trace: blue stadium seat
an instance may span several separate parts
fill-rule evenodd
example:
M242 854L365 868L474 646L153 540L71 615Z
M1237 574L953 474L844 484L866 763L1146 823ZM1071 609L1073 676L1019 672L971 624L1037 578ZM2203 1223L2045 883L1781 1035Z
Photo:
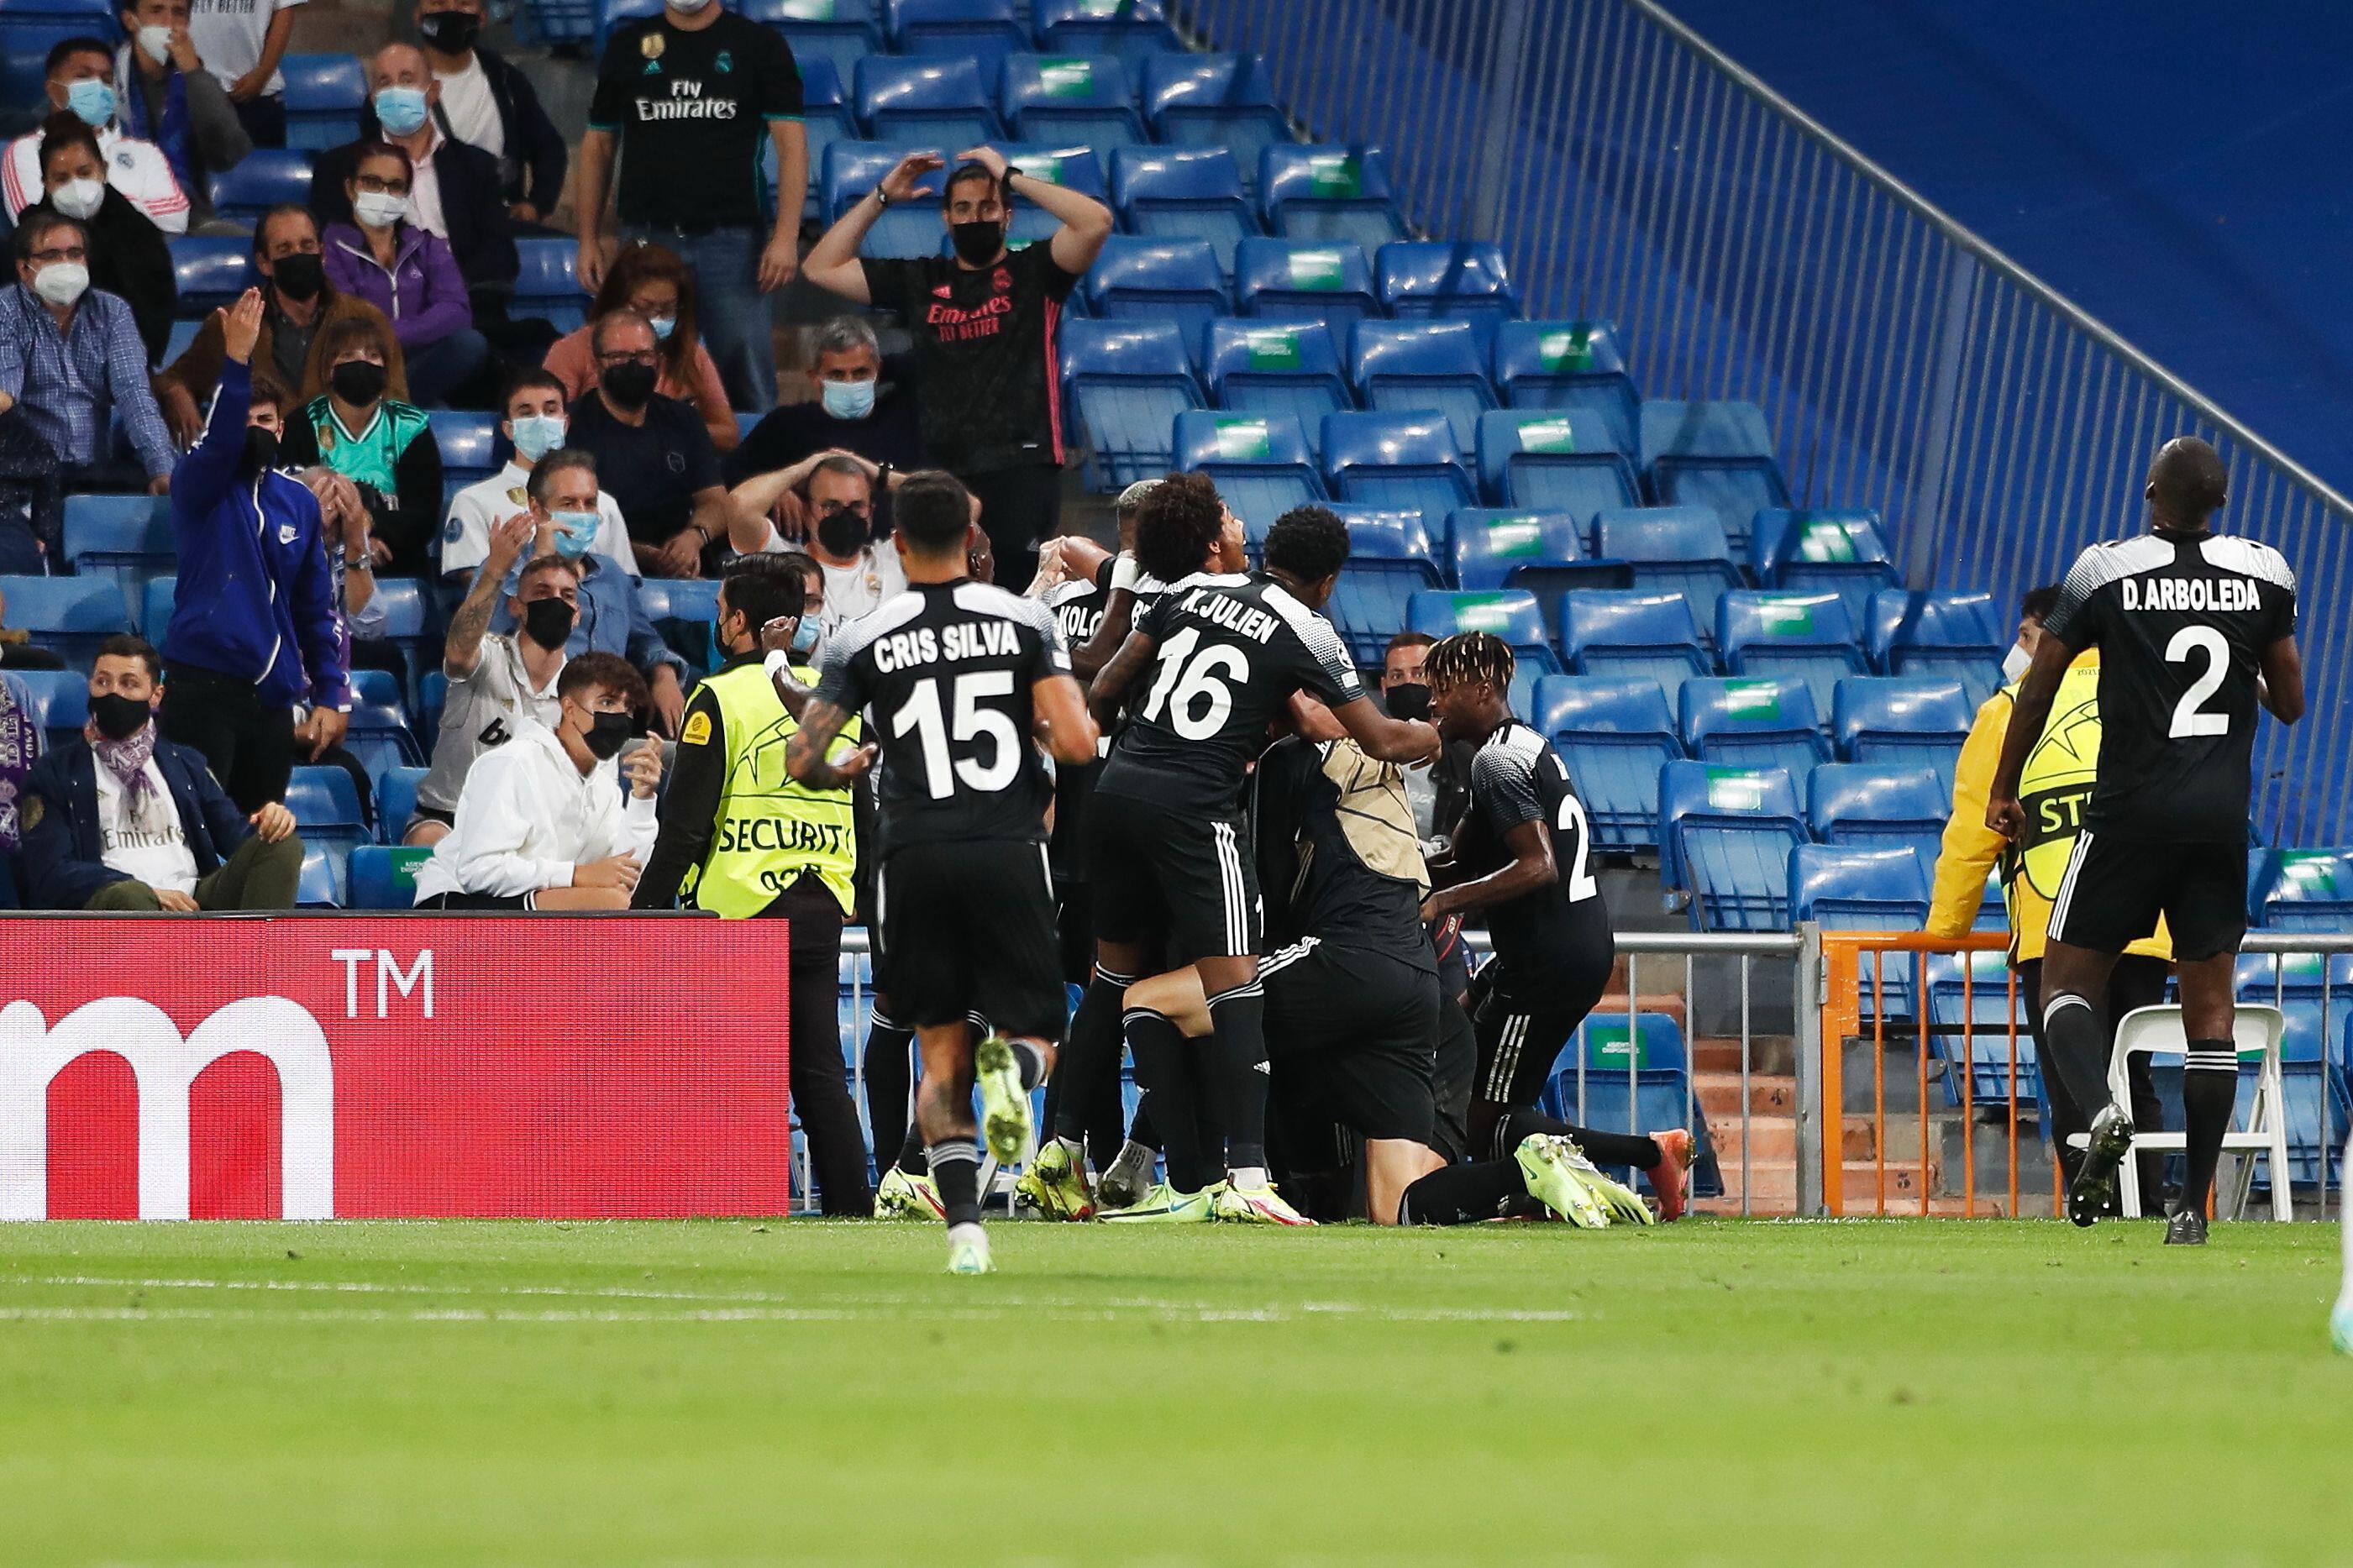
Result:
M444 409L430 411L428 419L447 478L469 485L499 473L505 459L495 451L501 441L500 417L494 414Z
M2294 953L2242 953L2237 962L2235 972L2236 994L2242 1002L2264 1002L2353 998L2353 953L2338 953L2326 956L2314 952ZM2345 1055L2340 1039L2338 1054Z
M1279 239L1252 237L1242 240L1236 247L1234 286L1240 314L1252 317L1324 321L1340 342L1358 321L1382 313L1372 291L1372 276L1363 250L1351 243L1313 244Z
M1750 768L1782 768L1798 784L1819 763L1829 760L1829 748L1806 685L1793 678L1693 678L1682 683L1679 700L1680 733L1691 755L1704 762Z
M1693 929L1702 931L1779 931L1790 928L1787 861L1790 851L1806 841L1796 795L1788 775L1778 770L1743 770L1692 762L1670 762L1660 773L1662 883L1690 892L1689 916Z
M524 0L513 12L513 24L520 41L535 46L586 47L595 35L598 11L595 0Z
M2000 686L2000 663L2014 639L1989 594L1948 591L1913 592L1886 588L1871 595L1864 629L1867 650L1874 667L1888 675L1953 676L1965 682L1972 705L1980 703Z
M1382 509L1419 510L1426 527L1440 526L1451 511L1476 501L1476 488L1460 462L1447 421L1442 415L1343 412L1324 416L1322 456L1328 488L1337 499Z
M411 672L439 668L441 634L424 584L414 578L387 577L377 582L375 604L382 608L385 619L383 636L404 650Z
M1428 591L1412 594L1409 606L1409 629L1440 638L1461 631L1482 631L1493 634L1510 646L1517 661L1538 676L1561 673L1558 657L1546 640L1541 612L1534 595L1519 590L1498 590L1481 593Z
M887 16L890 30L901 50L918 55L955 55L974 60L985 73L993 73L1007 56L1029 51L1032 39L1018 17L1014 0L888 0Z
M2020 986L2013 1001L2012 978L2004 952L1992 951L1930 956L1926 964L1931 1053L1947 1067L1946 1100L1952 1107L1965 1103L1957 1075L1950 1069L1961 1060L1960 1039L1966 1023L1968 1041L1968 1101L1979 1105L2005 1104L2012 1092L2012 1050L2016 1058L2016 1095L2022 1111L2039 1099L2042 1090L2028 1012L2038 1004L2026 987ZM1883 962L1883 976L1894 979L1900 955L1890 953ZM1862 970L1864 986L1869 987L1871 970Z
M510 310L517 319L533 317L546 320L561 332L567 332L586 323L588 297L579 287L576 272L576 246L570 240L543 237L524 237L516 240L519 268Z
M1250 205L1243 198L1240 174L1224 148L1122 147L1112 152L1112 205L1127 230L1146 237L1177 239L1198 238L1209 243L1224 271L1231 275L1236 246L1259 231Z
M364 845L352 850L348 863L346 906L355 910L406 910L415 907L417 868L432 855L429 849Z
M1789 492L1773 454L1770 434L1762 413L1755 405L1737 401L1653 400L1640 405L1638 422L1641 464L1656 499L1663 504L1700 504L1716 511L1733 544L1746 552L1755 515L1759 510L1788 507Z
M5 672L10 680L20 682L28 700L26 715L43 732L44 751L78 740L88 717L88 677L79 670L11 669Z
M1684 756L1672 715L1657 683L1650 679L1549 675L1537 683L1531 724L1548 736L1563 759L1587 813L1597 847L1615 850L1651 850L1657 847L1660 768Z
M282 58L288 148L316 152L349 143L357 133L361 111L367 100L366 79L358 58L349 54L288 54Z
M596 26L593 42L596 56L600 59L614 32L631 22L659 15L662 7L658 0L597 0Z
M1613 1006L1589 1015L1558 1053L1538 1102L1546 1114L1599 1131L1640 1134L1691 1125L1694 1132L1694 1194L1720 1191L1720 1182L1713 1181L1713 1153L1707 1150L1704 1119L1691 1091L1688 1055L1681 1028L1671 1016L1653 1012L1629 1014ZM1640 1181L1640 1173L1620 1166L1604 1168L1615 1180Z
M1183 44L1166 18L1160 0L1035 0L1033 13L1039 47L1051 53L1115 55L1134 69L1152 53L1181 51Z
M0 599L4 599L8 626L32 633L38 644L59 654L72 667L87 672L99 644L110 636L134 630L121 587L112 576L82 577L0 576Z
M1704 637L1715 624L1717 598L1741 583L1729 543L1717 520L1704 509L1693 506L1604 509L1595 519L1595 552L1598 557L1625 563L1636 591L1674 591L1687 597Z
M857 62L853 100L859 121L871 137L934 145L945 154L998 138L993 97L986 89L980 66L974 59L943 56L896 57L871 56Z
M1247 522L1262 529L1290 508L1327 499L1303 433L1296 420L1283 416L1235 415L1207 411L1190 411L1177 415L1174 433L1176 468L1209 474L1229 507Z
M1469 321L1391 321L1374 320L1356 322L1350 342L1352 374L1362 405L1368 409L1402 413L1433 411L1447 416L1460 457L1467 463L1475 452L1480 416L1496 405L1485 372L1483 356Z
M776 28L791 46L797 60L804 65L812 58L826 58L842 80L853 80L857 64L870 55L881 52L885 44L874 0L747 0L743 12L747 17Z
M1136 105L1132 74L1120 59L1112 55L1066 54L1047 56L1017 55L1007 58L1002 68L999 101L1002 118L1015 133L1026 139L1082 142L1100 151L1146 144L1148 137Z
M1600 510L1642 504L1632 468L1600 415L1583 409L1533 411L1503 408L1481 416L1478 445L1482 486L1490 504L1567 512L1588 531Z
M284 802L296 819L298 829L308 846L339 846L344 850L373 840L358 793L349 771L335 765L298 765L292 770Z
M136 614L146 578L171 569L176 558L168 499L141 495L72 494L64 498L62 552L76 574L111 576L124 592L126 612Z
M1843 602L1834 595L1778 593L1736 590L1723 594L1716 605L1716 642L1726 669L1735 674L1798 677L1808 683L1818 713L1828 716L1833 707L1836 683L1845 676L1870 673Z
M1926 921L1930 898L1929 880L1917 854L1907 846L1870 847L1803 844L1791 854L1788 866L1788 897L1796 920L1813 920L1831 931L1915 931Z
M1831 728L1840 757L1855 762L1882 762L1930 768L1947 801L1950 797L1958 752L1973 723L1975 708L1959 679L1852 676L1836 683Z
M1388 640L1409 626L1410 599L1416 593L1442 587L1441 574L1433 558L1431 536L1419 513L1341 506L1334 509L1347 526L1351 551L1325 612L1348 645L1352 658L1362 666L1381 663Z
M847 99L841 77L832 61L820 54L797 60L802 79L804 108L802 120L810 176L804 204L804 219L822 223L828 218L822 207L821 184L815 174L822 169L825 151L837 141L854 140L860 132ZM773 207L778 177L774 142L765 139L761 142L760 171L764 200Z
M2339 931L2353 929L2353 852L2337 849L2282 849L2265 853L2262 869L2255 878L2252 899L2256 922L2268 930Z
M408 724L404 710L397 706L354 703L344 745L358 759L372 779L378 779L395 767L427 765L429 754Z
M1259 198L1269 232L1288 238L1314 242L1345 241L1358 244L1369 256L1388 243L1407 237L1407 229L1395 203L1384 153L1378 146L1282 143L1266 146L1260 154Z
M1823 843L1861 847L1896 845L1918 849L1934 864L1951 803L1932 770L1890 763L1830 762L1814 768L1807 780L1808 826L1815 838Z
M1852 624L1858 629L1864 624L1871 593L1900 583L1880 528L1878 514L1867 509L1820 510L1760 510L1753 521L1749 545L1751 570L1757 582L1785 590L1835 593L1842 599Z
M343 908L347 895L348 851L341 845L307 844L298 877L296 905L301 908L330 909Z
M1448 525L1448 560L1456 586L1472 591L1510 586L1527 587L1542 595L1547 586L1556 593L1562 584L1553 574L1577 562L1583 552L1575 521L1563 513L1486 509L1458 509L1450 515Z
M1624 590L1575 593L1564 601L1562 647L1570 668L1580 675L1648 679L1660 686L1662 693L1678 690L1684 679L1714 673L1688 602L1679 595Z
M1175 320L1189 343L1200 340L1210 319L1230 313L1229 297L1221 280L1216 257L1206 241L1160 241L1116 236L1109 237L1083 282L1087 304L1093 315L1121 319Z
M386 844L397 844L408 822L417 811L418 787L428 771L426 766L403 766L387 768L377 780L376 816L380 838Z
M926 150L921 143L849 140L829 142L818 166L820 206L830 222L865 196L908 153ZM905 258L934 255L945 237L935 203L898 204L883 212L860 242L861 257Z
M1314 445L1321 441L1323 416L1353 407L1331 333L1319 322L1221 318L1208 321L1205 336L1204 369L1217 405L1229 411L1291 416L1299 419Z
M175 605L176 575L167 574L150 578L145 584L142 598L142 610L136 620L142 636L160 648L165 647L165 637Z
M1263 147L1291 141L1290 127L1274 100L1264 72L1255 54L1156 54L1145 60L1142 83L1142 107L1159 141L1178 145L1214 145L1229 148L1252 186Z
M176 288L175 315L183 320L201 321L214 310L231 304L247 288L259 287L261 280L251 261L251 241L244 237L181 235L168 240Z
M406 699L401 678L387 669L363 668L350 671L352 689L356 700L364 704L399 709L405 707Z
M1176 414L1201 406L1201 399L1176 322L1075 319L1064 322L1060 342L1062 388L1073 429L1083 430L1091 447L1087 482L1097 492L1115 492L1138 479L1167 473L1172 462L1171 434Z
M208 174L210 197L220 217L250 226L269 207L282 203L308 204L311 196L311 155L301 149L256 147L232 167Z
M1479 242L1397 240L1379 247L1375 262L1380 300L1388 313L1399 319L1430 318L1467 320L1473 324L1482 351L1489 349L1503 321L1519 317L1519 307L1500 245Z
M1514 408L1588 410L1604 418L1617 450L1636 450L1635 420L1639 399L1625 365L1615 323L1608 321L1505 321L1496 328L1493 349L1493 380L1507 405Z

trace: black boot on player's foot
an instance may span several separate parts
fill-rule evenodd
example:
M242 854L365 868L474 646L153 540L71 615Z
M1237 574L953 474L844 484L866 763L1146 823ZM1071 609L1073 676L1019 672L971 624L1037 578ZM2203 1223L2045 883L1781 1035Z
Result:
M2067 1193L2068 1219L2080 1228L2094 1226L2113 1197L2120 1163L2130 1149L2134 1128L2123 1108L2111 1103L2095 1115L2090 1129L2084 1160Z
M2164 1244L2168 1246L2204 1246L2208 1240L2208 1223L2203 1207L2179 1207L2169 1215Z

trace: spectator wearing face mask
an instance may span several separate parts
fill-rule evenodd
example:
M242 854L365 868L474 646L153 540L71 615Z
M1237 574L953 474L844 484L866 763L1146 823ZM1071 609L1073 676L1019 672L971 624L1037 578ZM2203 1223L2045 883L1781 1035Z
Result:
M165 735L203 753L239 809L250 812L284 796L298 739L292 714L298 703L310 705L300 741L314 758L343 742L353 698L317 500L299 479L278 470L284 445L274 430L281 411L254 395L249 364L265 308L259 290L249 290L220 317L226 356L218 394L203 439L179 462L171 509L179 574L174 614L163 643L171 673L162 710Z
M427 569L427 545L436 534L442 497L442 467L438 446L424 410L387 395L387 359L395 347L380 319L351 318L322 331L320 353L328 368L328 389L289 418L281 458L290 467L324 466L353 481L370 514L373 554L379 573L403 576L422 576Z
M159 363L168 344L177 298L169 247L160 230L125 197L104 183L105 169L95 134L76 116L59 113L43 123L39 153L44 198L26 210L27 215L51 214L84 224L89 235L90 287L123 299L131 307L150 365Z
M111 80L113 66L111 45L88 37L65 39L52 47L46 57L45 74L49 113L70 111L97 135L108 181L168 236L188 232L190 202L163 150L151 142L125 133L119 121L119 98ZM37 131L13 140L0 156L0 201L11 223L43 193L38 153L42 134Z
M492 530L503 521L529 509L527 488L530 474L543 458L565 445L568 427L566 394L560 381L544 370L522 372L511 382L503 398L501 429L513 450L506 466L497 474L456 493L443 531L440 556L442 584L462 593L472 584L475 570L488 555ZM617 501L600 489L596 501L601 521L589 550L633 576L640 574Z
M158 735L161 656L143 640L123 634L102 642L89 683L90 715L81 738L46 755L25 777L21 865L27 904L34 908L132 912L242 911L288 909L293 906L304 849L289 810L269 801L245 814L226 796L200 752Z
M645 317L658 340L656 395L691 404L702 417L716 449L726 453L737 445L740 432L716 365L702 342L694 277L673 250L641 240L622 247L594 300L587 323L557 340L547 353L542 367L561 380L568 398L578 399L597 384L599 369L592 343L594 322L610 311L626 307Z
M127 42L116 54L113 84L118 96L121 122L130 134L153 142L162 150L190 204L191 231L201 234L238 234L243 226L217 218L209 197L208 176L237 165L254 145L222 83L206 69L191 32L189 0L136 0L120 12Z
M291 203L272 206L262 216L254 233L254 264L264 283L265 311L253 361L256 369L292 390L299 403L325 395L331 369L323 352L326 341L343 321L355 318L368 322L385 352L386 391L394 400L408 401L405 361L382 311L364 300L340 293L327 281L318 225L306 207ZM155 394L173 435L183 446L193 444L202 428L201 406L208 404L218 383L225 354L217 315L202 323L192 343L155 379Z
M467 774L481 754L508 742L529 722L553 728L560 717L555 685L566 661L565 647L577 617L583 567L553 552L534 555L516 574L509 609L519 629L501 634L489 631L491 615L524 551L533 548L540 531L527 510L510 515L492 529L470 591L451 619L444 647L443 672L448 685L430 770L418 785L417 813L405 826L405 844L432 846L448 832Z
M535 533L526 562L552 552L576 564L580 572L575 616L565 646L571 658L596 651L622 655L648 679L654 726L665 736L675 736L684 703L685 660L665 644L644 610L637 579L594 548L603 528L598 463L593 455L575 447L546 454L533 468L526 486L527 511ZM512 632L518 624L510 605L522 595L518 569L506 573L491 626L500 632Z
M730 540L744 556L790 549L771 518L779 496L797 493L809 527L802 547L819 568L823 578L822 616L814 615L825 637L907 589L897 549L873 538L875 489L882 471L856 455L839 451L818 454L782 470L746 480L730 494L736 512ZM903 477L893 472L888 478L893 484Z
M691 406L654 391L659 373L659 340L648 320L633 309L621 306L593 323L590 341L598 364L598 384L572 406L568 445L594 453L603 486L614 494L627 521L638 564L647 575L697 578L712 563L730 527L733 510L720 480L719 458L701 417Z
M417 873L417 908L437 910L581 910L626 909L658 831L655 799L662 771L662 747L649 737L630 745L648 700L644 679L617 655L590 654L568 662L557 678L558 713L553 726L526 721L511 742L477 759L460 791L452 826Z
M337 290L374 304L388 318L406 362L412 396L420 403L439 404L480 377L491 358L489 341L474 328L472 301L447 241L411 220L413 165L402 149L384 143L364 151L347 184L353 217L353 223L328 223L322 233L326 275Z
M763 417L723 461L723 475L731 488L758 475L791 467L814 455L839 449L857 454L890 475L927 468L918 427L912 357L883 358L872 327L862 318L843 315L823 324L816 332L807 400L782 405ZM887 488L877 507L876 533L881 538L891 532ZM790 516L778 521L787 538L798 538L803 520Z
M118 296L90 289L89 242L86 226L51 212L37 212L14 232L17 286L0 293L0 414L16 407L59 460L61 479L68 493L96 491L166 493L176 456L150 389L145 351L129 305ZM115 427L118 423L135 457L119 456Z
M431 115L445 138L482 150L495 160L509 218L514 227L551 233L541 226L561 199L568 160L567 144L544 110L526 72L478 42L483 21L483 0L419 0L417 27L438 93Z

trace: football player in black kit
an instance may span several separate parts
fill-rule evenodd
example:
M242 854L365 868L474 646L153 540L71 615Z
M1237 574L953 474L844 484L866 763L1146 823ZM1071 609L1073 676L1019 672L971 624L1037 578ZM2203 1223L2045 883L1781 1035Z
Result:
M951 1272L985 1273L992 1267L979 1211L972 1092L977 1077L989 1152L1006 1165L1025 1157L1031 1136L1029 1093L1050 1072L1065 1011L1054 925L1054 898L1043 839L1049 785L1033 736L1060 764L1092 760L1098 739L1050 614L1039 603L969 579L970 500L955 479L935 472L910 475L897 494L895 542L911 587L833 638L817 691L787 751L787 771L813 787L839 787L874 765L880 856L876 900L882 938L878 987L917 1032L924 1068L916 1112L949 1227ZM862 713L875 741L836 766L826 751L850 713ZM975 1046L968 1014L987 1016L998 1031Z
M1116 1064L1117 1038L1106 1026L1131 983L1159 969L1165 943L1198 970L1215 1029L1210 1063L1227 1147L1219 1163L1200 1140L1182 1034L1163 1016L1128 1012L1125 1033L1169 1160L1168 1190L1147 1197L1137 1218L1303 1224L1274 1191L1266 1171L1264 994L1256 979L1263 916L1241 796L1247 771L1293 694L1303 690L1329 704L1338 723L1377 761L1416 761L1434 753L1438 739L1428 723L1393 720L1367 700L1343 642L1321 613L1349 552L1345 524L1324 508L1299 508L1279 519L1266 540L1262 573L1229 569L1238 531L1210 481L1199 475L1173 475L1155 484L1140 512L1135 552L1141 572L1169 584L1093 682L1089 705L1104 721L1133 698L1127 720L1099 774L1088 828L1097 934L1096 974L1073 1030L1073 1058Z
M1507 700L1515 662L1510 647L1492 633L1458 632L1429 649L1425 668L1435 721L1447 742L1474 742L1469 803L1450 840L1450 852L1430 868L1440 887L1423 902L1424 920L1483 912L1495 955L1474 979L1473 1017L1479 1050L1470 1128L1473 1147L1484 1145L1508 1110L1534 1106L1563 1046L1604 993L1614 965L1615 946L1607 910L1588 865L1590 840L1585 814L1561 759L1541 734L1514 718Z
M2079 1226L2095 1223L2135 1131L2126 1110L2111 1102L2105 1047L2110 1030L2096 1007L2124 947L2153 931L2161 911L2172 936L2188 1045L2184 1085L2186 1177L2165 1236L2168 1246L2205 1243L2207 1201L2237 1094L2233 984L2236 952L2245 930L2252 752L2258 704L2292 725L2305 711L2302 666L2295 640L2295 574L2270 545L2211 531L2208 521L2227 500L2227 469L2207 442L2181 437L2160 447L2147 478L2149 532L2086 548L2069 573L2020 689L1989 795L1987 825L2017 842L2027 826L2016 792L2026 756L2042 731L2061 676L2084 647L2101 649L2099 702L2104 730L2094 792L2052 910L2041 1001L2050 1057L2080 1106L2105 1106L2092 1121L2087 1154L2068 1194L2069 1218Z

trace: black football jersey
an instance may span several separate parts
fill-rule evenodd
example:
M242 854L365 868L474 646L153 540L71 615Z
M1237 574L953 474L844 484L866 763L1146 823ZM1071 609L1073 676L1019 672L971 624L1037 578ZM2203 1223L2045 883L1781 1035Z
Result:
M2100 648L2101 752L2086 825L2126 838L2243 842L2248 836L2252 750L2258 705L2257 681L2263 650L2295 630L2295 576L2279 552L2253 540L2211 533L2192 539L2147 535L2091 546L2073 565L2043 630L2073 649Z
M1252 829L1271 945L1279 947L1310 936L1331 945L1369 950L1432 973L1436 969L1436 953L1419 913L1428 878L1398 767L1370 759L1352 739L1316 743L1295 736L1280 741L1260 758L1251 783Z
M1085 814L1100 766L1099 761L1078 764L1058 763L1054 778L1055 818L1050 846L1052 868L1057 879L1067 882L1085 879ZM1052 615L1065 648L1082 647L1096 635L1111 597L1107 584L1075 580L1060 584L1046 592L1039 600Z
M1042 843L1050 784L1033 736L1032 684L1070 668L1051 613L1040 603L985 584L962 582L913 586L839 633L828 647L817 698L865 716L866 734L881 748L873 780L882 853L911 844L969 839L1017 839Z
M1103 770L1099 789L1228 815L1237 810L1249 765L1265 745L1268 728L1295 691L1304 690L1335 706L1363 695L1361 682L1344 644L1331 624L1264 574L1201 574L1171 584L1137 623L1157 644L1155 661L1129 693L1128 718Z
M1488 906L1483 912L1495 952L1524 989L1565 955L1611 941L1607 912L1589 860L1591 842L1586 813L1571 784L1565 763L1540 732L1514 720L1502 725L1482 743L1472 762L1469 804L1452 847L1456 865L1465 880L1475 880L1504 868L1514 858L1504 836L1522 823L1536 820L1549 837L1558 878L1552 883L1510 900Z

